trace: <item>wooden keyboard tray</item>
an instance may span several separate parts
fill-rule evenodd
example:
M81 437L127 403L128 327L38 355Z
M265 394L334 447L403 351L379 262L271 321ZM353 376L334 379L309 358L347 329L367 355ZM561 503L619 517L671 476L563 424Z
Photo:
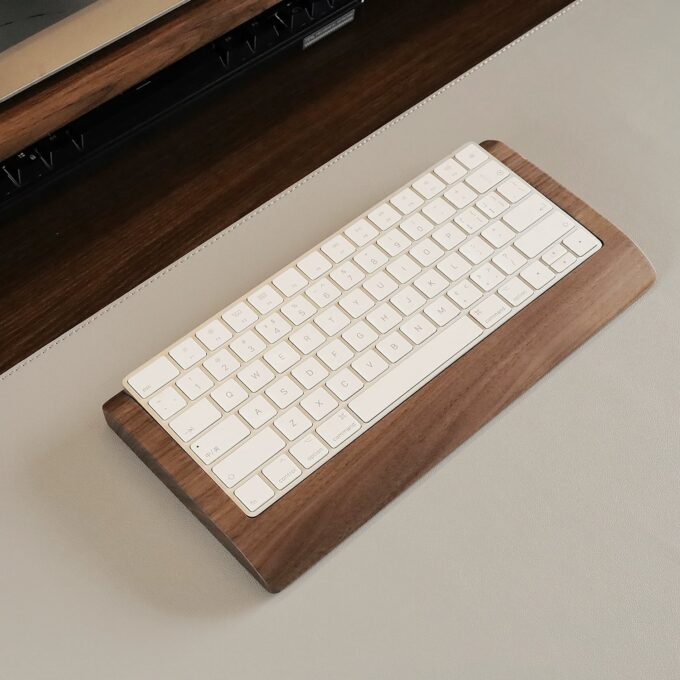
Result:
M461 358L259 516L250 519L131 397L121 391L102 407L109 425L228 549L251 571L265 588L274 593L286 587L475 432L648 289L656 278L652 267L637 247L618 229L544 173L498 141L486 141L482 146L602 239L604 247Z

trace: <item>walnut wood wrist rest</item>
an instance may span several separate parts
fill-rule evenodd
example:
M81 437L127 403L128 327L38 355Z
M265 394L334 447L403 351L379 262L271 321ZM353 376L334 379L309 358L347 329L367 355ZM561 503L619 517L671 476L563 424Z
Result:
M247 517L149 415L123 391L103 405L108 424L271 593L287 586L481 427L644 292L654 281L655 273L644 255L623 233L555 181L500 142L488 141L482 146L598 236L605 246L461 358L255 519Z

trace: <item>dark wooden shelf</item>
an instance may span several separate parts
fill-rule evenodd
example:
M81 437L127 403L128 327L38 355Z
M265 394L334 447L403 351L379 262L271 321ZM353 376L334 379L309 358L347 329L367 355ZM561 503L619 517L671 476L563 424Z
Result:
M417 3L369 0L358 22L307 51L284 56L186 109L105 157L86 172L74 175L43 192L38 199L0 218L0 371L5 370L66 331L325 162L569 3L565 0L536 0L528 4L505 0L423 0Z

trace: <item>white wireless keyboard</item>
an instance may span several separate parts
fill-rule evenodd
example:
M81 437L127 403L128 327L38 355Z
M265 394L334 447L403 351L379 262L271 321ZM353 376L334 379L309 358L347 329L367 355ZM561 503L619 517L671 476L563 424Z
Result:
M123 387L157 420L196 463L251 517L260 514L407 398L593 254L602 244L596 237L476 144L467 144L197 328L125 378Z

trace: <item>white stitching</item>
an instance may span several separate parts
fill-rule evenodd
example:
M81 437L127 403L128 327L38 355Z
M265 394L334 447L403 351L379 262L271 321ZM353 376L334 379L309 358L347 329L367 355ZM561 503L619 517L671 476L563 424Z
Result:
M255 210L228 227L125 294L67 332L54 340L0 376L0 382L7 379L35 360L43 356L54 348L120 305L187 261L191 258L272 206L364 145L385 132L451 88L487 65L500 55L521 43L525 39L553 22L584 2L584 0L575 1L513 41L389 122L317 169Z

